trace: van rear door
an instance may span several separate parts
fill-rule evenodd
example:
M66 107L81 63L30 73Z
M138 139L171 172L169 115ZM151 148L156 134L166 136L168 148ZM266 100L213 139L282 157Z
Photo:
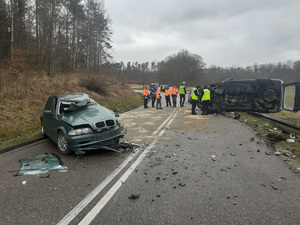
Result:
M282 104L282 108L285 110L293 112L296 112L300 110L300 84L298 81L297 83L293 83L284 85L283 99Z

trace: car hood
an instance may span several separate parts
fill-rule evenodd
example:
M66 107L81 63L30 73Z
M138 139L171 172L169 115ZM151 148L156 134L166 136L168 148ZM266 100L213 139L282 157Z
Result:
M102 121L111 120L116 121L116 118L114 113L110 110L98 104L93 104L95 105L88 105L82 108L76 109L78 110L64 112L61 116L60 119L65 122L74 127L75 126L83 125L88 124L94 129L97 129L95 125L95 123L101 122Z

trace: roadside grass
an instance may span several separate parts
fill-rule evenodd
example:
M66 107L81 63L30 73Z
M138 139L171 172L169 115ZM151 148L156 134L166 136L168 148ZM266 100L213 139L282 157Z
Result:
M142 105L143 101L141 95L131 90L129 86L118 80L110 77L106 79L102 76L102 82L98 82L100 86L105 87L105 93L100 94L87 89L82 81L83 77L88 76L83 74L69 75L58 75L54 77L49 77L42 74L18 75L12 75L2 71L0 78L0 149L6 148L17 144L37 138L42 136L41 131L40 119L45 103L49 96L74 93L87 93L100 104L112 110L118 108L123 112ZM101 92L101 88L96 91Z
M242 112L241 113L241 120L254 129L257 133L257 135L264 139L265 139L266 143L268 143L272 146L274 146L277 151L288 150L290 151L297 156L300 157L300 135L296 135L294 143L288 143L286 140L290 138L290 133L286 131L281 131L281 129L276 126L273 122L253 115L248 113ZM285 119L289 121L295 120L299 120L299 115L295 114L291 116L289 112L280 112L280 115L277 116L280 117L280 118ZM272 116L276 116L278 115L276 114L272 114Z

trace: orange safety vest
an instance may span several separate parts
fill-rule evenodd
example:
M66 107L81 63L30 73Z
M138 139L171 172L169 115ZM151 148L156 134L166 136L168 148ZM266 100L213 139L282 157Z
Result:
M170 91L172 91L172 95L176 95L178 93L178 89L173 87L174 88Z
M161 92L162 91L158 90L156 92L156 99L160 99L161 97Z
M171 95L171 89L166 89L165 92L165 96L167 96Z
M149 90L145 89L143 91L143 96L148 96L149 94Z

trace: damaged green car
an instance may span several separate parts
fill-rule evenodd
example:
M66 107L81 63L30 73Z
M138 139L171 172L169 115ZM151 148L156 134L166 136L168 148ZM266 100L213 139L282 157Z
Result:
M57 144L59 151L63 154L69 154L73 152L79 152L87 150L99 149L101 146L119 142L119 139L125 135L126 130L117 120L117 112L114 112L102 106L92 99L86 94L80 93L81 94L76 94L53 96L49 97L45 106L41 119L42 131L44 138L48 137Z

